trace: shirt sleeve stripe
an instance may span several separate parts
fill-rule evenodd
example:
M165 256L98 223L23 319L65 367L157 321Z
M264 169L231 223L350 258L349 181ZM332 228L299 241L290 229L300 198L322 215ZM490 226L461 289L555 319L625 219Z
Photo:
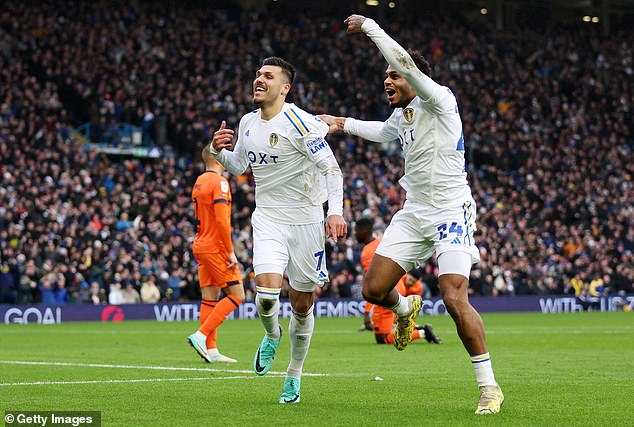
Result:
M214 204L221 203L225 203L229 204L230 202L229 200L225 199L215 199L214 202Z
M296 113L294 109L291 108L290 110L295 117L299 120L306 132L307 134L309 131L309 129L306 125L302 120L300 116Z
M293 125L298 132L299 132L301 136L305 136L306 133L302 132L302 130L300 130L299 124L295 122L287 112L284 112L284 114L289 120Z

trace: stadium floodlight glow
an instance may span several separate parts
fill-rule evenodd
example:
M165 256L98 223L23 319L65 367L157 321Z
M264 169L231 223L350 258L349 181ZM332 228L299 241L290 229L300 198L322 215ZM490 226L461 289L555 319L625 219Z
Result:
M379 6L379 1L377 0L366 0L366 5L371 6Z
M591 22L591 17L587 15L586 16L582 16L584 17L582 18L583 22Z
M594 23L598 23L600 21L599 17L595 17L597 16L593 17L592 18L592 22Z
M392 9L396 7L396 3L394 2L389 2L388 5L388 7Z
M480 12L482 15L486 15L488 13L488 9L486 8L482 8L481 7Z

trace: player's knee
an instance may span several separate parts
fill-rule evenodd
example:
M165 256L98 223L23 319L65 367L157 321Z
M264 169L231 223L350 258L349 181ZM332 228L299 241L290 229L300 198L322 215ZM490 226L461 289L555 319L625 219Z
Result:
M297 316L304 317L311 313L310 312L312 307L312 303L308 301L296 301L292 308L294 314L299 315Z
M274 307L276 300L274 299L256 298L256 304L259 305L264 312L268 312L269 311Z
M363 283L362 294L365 300L375 304L383 300L387 295L381 288L377 286L373 278L365 276Z
M441 293L445 306L450 313L450 314L461 311L464 308L469 305L467 293L468 281L464 276L454 274L440 275L440 283Z
M362 290L362 295L365 300L371 303L375 304L381 301L382 299L380 293L375 292L370 288L364 286Z
M235 299L240 301L240 305L242 303L245 298L245 293L242 285L240 284L241 285L229 288L228 289L228 294L235 298Z
M242 304L244 299L244 296L234 295L228 295L228 296L235 305L238 306Z
M448 312L451 314L458 311L461 304L461 302L459 296L453 293L450 293L443 295L443 302Z
M442 296L444 304L449 314L454 318L461 313L468 309L470 305L468 301L467 294L453 290L448 292L444 292Z

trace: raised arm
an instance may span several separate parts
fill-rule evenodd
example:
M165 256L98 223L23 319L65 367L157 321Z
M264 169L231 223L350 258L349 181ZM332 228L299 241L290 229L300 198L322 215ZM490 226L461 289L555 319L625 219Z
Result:
M348 26L347 31L351 33L354 32L363 32L375 43L389 64L401 74L408 82L412 87L418 96L425 102L431 102L438 103L445 94L445 90L428 76L418 69L408 52L386 33L374 20L358 15L352 15L344 21Z
M240 175L244 173L249 163L248 158L245 154L239 137L234 147L232 143L234 135L233 129L226 128L226 123L223 119L219 130L215 132L210 145L210 151L215 158L233 175ZM229 151L232 147L234 151Z

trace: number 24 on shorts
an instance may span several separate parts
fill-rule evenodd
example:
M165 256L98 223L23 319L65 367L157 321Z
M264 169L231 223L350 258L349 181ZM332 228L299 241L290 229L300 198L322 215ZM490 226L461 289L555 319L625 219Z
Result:
M448 225L447 223L439 225L436 230L439 232L439 241L446 239L450 233L454 233L458 236L463 236L463 226L458 224L457 222L452 222L447 232ZM468 239L470 243L471 238L468 233L467 233L464 239L464 243L466 244ZM459 237L453 239L452 243L461 243Z

